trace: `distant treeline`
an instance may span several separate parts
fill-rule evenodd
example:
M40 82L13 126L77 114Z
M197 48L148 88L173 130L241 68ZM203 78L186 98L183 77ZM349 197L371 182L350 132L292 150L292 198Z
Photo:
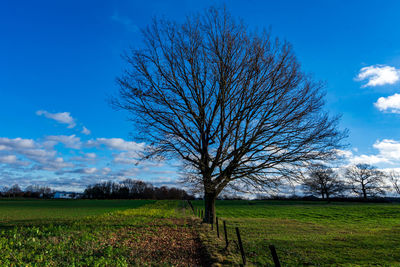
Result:
M29 198L52 198L54 194L54 192L51 188L44 186L35 185L31 185L26 187L23 191L18 184L15 184L10 187L5 187L0 191L0 195L1 197L5 197L22 198L20 197Z
M165 187L167 186L157 187L153 186L151 183L147 183L140 180L127 179L119 183L114 182L110 181L99 183L93 185L89 185L85 190L83 194L83 198L94 199L194 199L194 196L188 194L185 190L173 187Z
M68 194L76 196L73 198L100 199L177 199L194 199L193 195L187 193L185 190L173 187L165 187L167 186L156 187L149 183L139 180L127 179L119 183L110 181L95 184L87 186L87 187L83 193L75 193L69 192ZM31 185L22 190L18 184L15 184L10 187L3 187L0 191L0 197L13 198L53 198L56 192L49 187L35 185Z

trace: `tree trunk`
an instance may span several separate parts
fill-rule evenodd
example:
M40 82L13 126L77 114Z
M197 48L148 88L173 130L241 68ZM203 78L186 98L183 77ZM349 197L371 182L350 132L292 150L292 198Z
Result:
M366 190L364 185L362 185L362 191L364 200L365 199L367 199L367 195Z
M204 197L205 203L205 209L204 222L208 223L212 223L215 222L215 208L216 194L212 193L205 193Z

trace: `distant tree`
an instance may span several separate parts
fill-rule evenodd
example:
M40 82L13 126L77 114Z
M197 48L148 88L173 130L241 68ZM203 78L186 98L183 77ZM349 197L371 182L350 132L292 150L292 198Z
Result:
M7 193L9 189L7 186L3 186L0 191L1 193L1 195L6 196Z
M26 187L24 191L24 196L27 197L39 197L48 198L53 192L53 191L50 187L44 186L34 185L30 185Z
M130 112L138 134L137 139L149 143L144 157L172 157L183 161L188 172L186 182L204 193L205 205L205 221L212 222L215 217L215 200L222 190L229 187L248 191L276 186L277 177L287 173L289 169L298 168L308 161L326 159L333 154L344 134L337 130L338 117L331 118L324 110L324 95L321 84L300 70L300 65L288 43L279 41L268 34L248 30L244 24L235 20L225 9L210 8L202 14L189 17L181 24L164 20L157 20L143 31L143 49L134 50L125 56L129 66L124 75L118 79L120 87L119 97L113 99L114 106Z
M122 180L121 185L127 188L129 192L129 197L132 198L151 198L153 194L148 194L150 189L151 187L152 189L152 185L149 184L139 180L127 179L123 181Z
M396 171L392 170L394 171L391 171L386 174L388 178L392 185L395 192L400 195L400 172Z
M363 198L366 199L369 197L374 197L385 194L385 188L384 180L385 174L374 166L367 164L356 164L358 165L348 167L345 172L345 176L349 184L350 188L354 193Z
M11 186L12 187L8 189L7 194L10 196L15 197L20 196L18 197L22 196L23 191L21 189L18 184L15 184Z
M193 196L189 195L185 190L173 187L171 188L164 186L159 188L155 187L151 184L138 180L127 179L119 183L109 181L87 186L84 192L83 196L84 198L105 199L193 199Z
M320 195L324 199L328 199L334 195L343 193L346 188L344 182L340 180L338 174L331 168L325 165L321 164L314 164L309 167L306 176L303 181L303 189L306 194L310 194L314 195L315 194Z

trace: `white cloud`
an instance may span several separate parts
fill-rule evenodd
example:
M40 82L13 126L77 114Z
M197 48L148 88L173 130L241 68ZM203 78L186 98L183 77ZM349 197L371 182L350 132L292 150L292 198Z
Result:
M94 153L85 153L85 156L88 158L92 159L96 158L96 154Z
M104 145L108 148L113 150L130 151L134 151L138 152L143 150L146 144L142 143L138 143L131 141L125 141L124 139L118 138L98 138L94 140L89 140L87 143L88 146L97 146Z
M83 156L79 156L71 157L70 160L75 161L79 161L84 162L93 161L95 160L97 156L96 153L84 153L84 155Z
M350 163L355 165L356 164L368 164L373 165L383 163L392 163L387 159L385 158L380 155L358 155L360 156L355 156L350 159Z
M400 94L394 93L396 94L386 97L381 97L376 101L378 102L374 103L375 107L379 109L381 111L388 111L388 112L400 114Z
M361 87L373 86L371 87L378 86L379 86L387 84L393 84L400 80L400 70L395 68L395 67L384 65L373 65L366 67L362 68L356 78L356 80L361 81L367 80L367 83Z
M138 166L132 166L137 163L141 153L145 148L145 143L138 143L118 138L99 138L84 142L78 137L74 135L54 135L36 139L10 138L0 137L0 187L12 181L22 186L26 186L33 183L38 184L43 183L54 188L65 190L72 187L82 189L89 184L108 180L121 181L127 178L139 178L157 180L164 175L175 179L176 172L168 169L172 166L152 161L144 161ZM134 168L124 169L128 163ZM65 146L73 149L63 149ZM56 144L65 144L60 147Z
M138 155L137 153L133 152L124 152L114 155L114 160L112 160L116 163L125 164L130 164L135 165L139 164Z
M53 113L43 110L40 110L35 113L40 116L42 115L46 117L47 118L52 119L60 123L64 124L68 124L68 128L73 128L77 125L76 124L74 117L73 119L69 112Z
M86 135L90 135L91 133L91 131L84 126L83 127L81 133L82 133Z
M92 174L96 172L97 172L97 168L93 167L91 168L84 168L83 171L84 174Z
M16 156L14 155L3 155L5 156L0 156L0 163L13 164L17 163L18 160Z
M81 142L79 137L77 137L74 135L67 136L65 135L59 135L57 136L48 136L45 138L46 142L45 144L48 146L56 145L57 143L61 143L65 145L66 147L76 149L80 149L82 145L82 142Z
M336 152L337 156L345 158L351 158L353 155L352 151L348 150L344 150L336 149Z
M35 147L35 142L31 139L27 139L17 138L13 139L2 137L0 137L0 150L4 150L23 149L30 149Z
M52 146L46 146L40 143L36 142L31 139L27 139L17 138L13 139L1 137L0 140L0 146L2 146L3 150L15 156L19 155L23 157L32 161L31 163L36 163L37 165L33 169L38 169L49 170L58 169L70 166L72 166L72 164L64 162L61 157L56 157L57 153ZM25 162L18 162L24 165L28 165L28 162L24 161ZM8 157L9 164L13 163L15 162L9 162L13 159Z
M84 174L93 174L97 172L97 168L93 167L89 168L82 168L69 170L61 171L57 171L59 172L55 173L59 175L67 173Z
M393 140L389 139L385 139L381 141L377 141L373 146L375 148L379 150L379 153L383 158L394 161L400 160L400 142Z
M104 175L105 175L111 172L111 169L109 167L105 167L101 170L101 174Z
M342 155L347 158L350 164L355 164L364 163L373 165L380 164L391 164L391 165L400 163L400 142L390 139L384 139L381 141L377 140L373 146L374 148L378 150L378 153L373 155L364 155L366 154L359 155L355 155L350 151L343 151Z

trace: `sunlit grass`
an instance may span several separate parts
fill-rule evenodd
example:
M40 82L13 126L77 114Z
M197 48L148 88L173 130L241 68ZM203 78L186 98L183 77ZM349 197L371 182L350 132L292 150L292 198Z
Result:
M400 266L400 205L391 204L334 203L312 202L260 201L217 201L217 214L221 221L226 220L230 240L236 240L236 234L233 227L239 227L248 260L255 265L272 265L272 258L268 246L273 243L276 247L282 263L287 266L302 266L306 265L319 266L370 266L374 265L385 266ZM202 201L193 202L198 209L203 205ZM232 243L230 249L238 253L236 246ZM223 243L222 239L216 242L217 246L222 247ZM207 237L216 240L214 234ZM241 260L237 257L236 262Z
M156 234L150 225L157 219L183 216L178 210L180 202L176 201L163 201L159 202L152 201L133 200L129 201L63 201L58 202L48 201L27 201L24 207L24 201L1 203L0 209L2 222L0 226L0 266L123 266L142 265L136 261L139 257L133 257L132 250L127 246L123 246L115 241L125 229L145 229L143 231ZM134 241L135 236L133 232L125 237ZM165 224L172 224L166 220ZM12 212L7 215L3 212ZM165 222L160 221L161 226Z

